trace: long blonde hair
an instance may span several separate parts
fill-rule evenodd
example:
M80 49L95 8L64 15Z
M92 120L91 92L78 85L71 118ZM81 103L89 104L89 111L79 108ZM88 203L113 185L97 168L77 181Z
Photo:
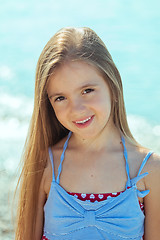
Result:
M27 138L22 159L23 165L22 171L19 179L18 186L20 185L19 201L17 215L16 240L24 240L33 239L37 207L38 195L40 183L48 156L48 147L55 144L70 132L60 124L56 117L47 95L47 88L49 77L55 73L56 69L66 62L79 60L91 64L100 71L110 88L112 101L112 112L113 120L116 126L122 133L122 134L132 142L136 144L136 142L131 133L128 126L124 104L122 84L120 75L105 45L95 32L89 28L84 27L82 28L64 28L57 32L49 41L44 48L39 58L36 71L35 89L34 108Z

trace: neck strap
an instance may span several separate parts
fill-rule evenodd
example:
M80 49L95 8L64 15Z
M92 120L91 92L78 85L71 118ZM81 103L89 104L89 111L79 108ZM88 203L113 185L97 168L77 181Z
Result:
M125 140L123 136L121 138L123 146L123 152L126 164L126 169L127 177L126 190L127 188L127 187L131 186L130 178L129 174L129 170L128 157L127 150L125 144Z
M59 185L60 175L60 174L62 170L62 163L64 159L64 156L66 149L67 148L69 139L72 133L73 132L69 132L67 139L64 144L63 150L60 160L60 164L58 170L58 175L56 181Z

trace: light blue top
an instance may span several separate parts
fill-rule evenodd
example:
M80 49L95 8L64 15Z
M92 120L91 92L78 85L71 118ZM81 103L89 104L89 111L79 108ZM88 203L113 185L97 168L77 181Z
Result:
M140 174L142 169L150 156L153 152L149 152L144 159L138 173L137 177L130 179L129 172L129 167L127 159L127 151L124 138L122 136L122 141L124 148L124 157L126 161L126 170L128 178L125 191L118 196L113 198L107 198L106 200L98 202L82 201L67 193L68 192L59 185L60 177L65 151L67 147L71 132L70 132L64 146L58 171L57 179L55 179L53 159L51 148L49 148L49 154L53 170L53 177L50 192L44 208L44 214L45 218L44 227L44 235L50 240L92 240L123 240L121 239L130 240L140 240L144 233L144 220L145 216L140 208L138 197L145 197L149 192L149 190L141 191L137 189L136 183L149 173Z

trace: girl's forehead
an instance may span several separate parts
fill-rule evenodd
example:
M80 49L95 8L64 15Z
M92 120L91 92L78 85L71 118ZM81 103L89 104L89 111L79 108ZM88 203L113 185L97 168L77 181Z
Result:
M60 84L60 82L70 82L74 81L74 83L79 83L87 81L91 81L100 80L100 78L103 78L102 75L98 69L92 65L88 63L80 61L69 61L71 62L67 62L58 67L54 73L50 78L50 81L58 84Z
M89 63L82 61L78 60L76 61L69 61L64 63L60 66L59 67L56 72L59 72L68 70L74 72L74 71L78 72L78 71L82 72L85 71L92 72L90 71L95 71L99 72L98 71L95 66L94 66Z

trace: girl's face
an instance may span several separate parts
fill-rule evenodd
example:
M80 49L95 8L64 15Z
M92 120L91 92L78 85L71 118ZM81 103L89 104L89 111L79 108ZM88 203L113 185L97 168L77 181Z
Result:
M57 118L62 125L69 130L78 135L84 138L94 137L107 127L109 121L112 121L110 117L111 111L111 100L109 87L103 78L97 70L92 66L84 62L77 61L75 62L70 62L63 65L57 70L54 76L51 76L48 86L47 91L51 104L55 112Z

